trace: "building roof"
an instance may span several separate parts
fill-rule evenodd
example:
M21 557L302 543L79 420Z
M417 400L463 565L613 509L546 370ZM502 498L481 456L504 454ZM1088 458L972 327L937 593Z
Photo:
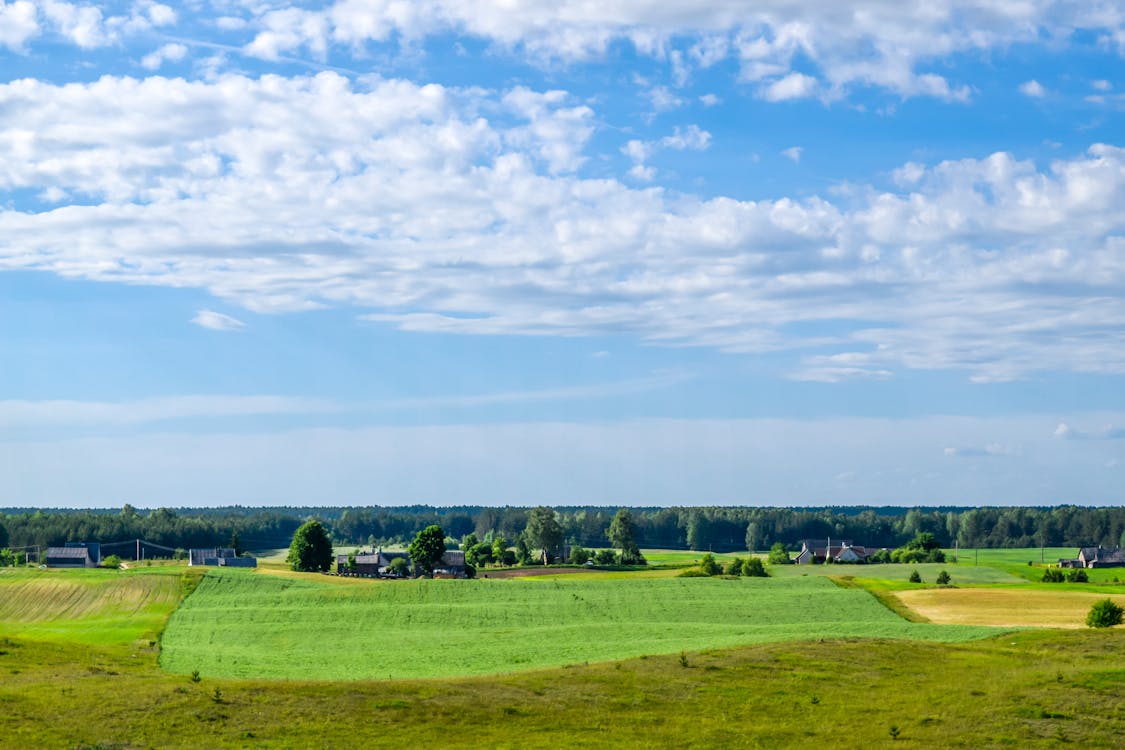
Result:
M45 556L49 558L72 558L85 560L88 556L88 551L86 547L49 547L46 552Z

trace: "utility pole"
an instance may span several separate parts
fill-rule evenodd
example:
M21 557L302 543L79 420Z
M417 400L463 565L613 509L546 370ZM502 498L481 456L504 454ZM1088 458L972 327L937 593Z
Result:
M135 560L138 561L140 560L140 542L139 537L136 541L136 549Z

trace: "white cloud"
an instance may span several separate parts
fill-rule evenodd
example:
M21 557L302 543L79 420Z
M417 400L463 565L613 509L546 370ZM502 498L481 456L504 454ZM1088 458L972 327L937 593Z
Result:
M229 315L206 309L200 309L191 322L202 327L218 331L233 331L245 329L245 323Z
M1112 89L1112 85L1110 81L1103 79L1092 81L1091 86L1096 90L1105 92Z
M768 101L774 102L811 97L815 94L817 86L817 79L797 72L793 72L780 79L768 84L761 92L762 97Z
M672 135L662 138L660 142L661 146L675 150L706 150L710 144L711 134L693 124L683 129L676 127Z
M1101 144L1043 167L1006 155L900 167L895 190L856 187L841 205L817 196L753 201L700 197L576 176L596 114L564 92L462 90L374 78L358 83L329 73L302 78L220 76L213 81L113 78L58 87L28 79L0 85L0 190L50 194L59 205L37 210L0 209L0 270L36 269L72 278L202 289L229 304L265 313L345 306L400 329L507 335L630 335L654 345L696 345L737 352L800 351L793 377L808 379L880 378L903 369L959 370L976 382L1012 380L1040 370L1125 374L1125 148ZM661 140L625 145L638 180L654 178L647 159L660 148L699 148L709 143L704 130L685 127ZM815 334L825 320L839 334Z
M16 0L10 3L0 0L0 46L16 51L22 51L29 40L41 33L35 5L28 0Z
M1038 81L1033 79L1023 83L1018 87L1020 92L1026 96L1033 98L1044 98L1048 92Z
M716 95L711 93L707 93L699 97L699 101L706 107L713 107L721 103L722 99Z
M795 163L799 163L804 150L803 147L798 146L795 146L784 149L779 153Z
M177 62L183 59L187 53L187 47L182 44L176 43L170 43L164 45L157 50L143 57L141 61L142 66L149 70L155 70L161 67L164 62Z

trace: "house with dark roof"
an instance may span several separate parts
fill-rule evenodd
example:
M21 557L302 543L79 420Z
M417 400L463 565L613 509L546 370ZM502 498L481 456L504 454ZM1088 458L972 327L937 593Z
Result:
M409 562L409 553L402 551L379 551L361 552L354 553L354 563L349 562L350 554L337 554L336 559L338 574L346 576L377 577L390 575L388 568L396 558L404 558ZM446 578L464 578L466 573L464 552L460 550L447 550L440 561L434 568L434 576Z
M56 568L95 568L101 563L100 545L96 543L87 543L71 542L62 547L49 547L44 555L42 562L49 567Z
M249 568L254 568L258 565L255 557L239 557L233 548L198 548L188 550L188 566L215 566Z
M1125 567L1125 551L1121 547L1105 548L1099 545L1095 547L1084 547L1080 549L1077 558L1080 567L1091 568L1102 568Z
M830 558L833 562L842 563L860 563L879 550L853 544L852 540L806 539L801 542L802 548L793 561L798 564L821 564Z

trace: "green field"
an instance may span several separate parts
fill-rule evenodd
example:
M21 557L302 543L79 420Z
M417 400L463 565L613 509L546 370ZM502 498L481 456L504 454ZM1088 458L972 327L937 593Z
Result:
M840 588L823 576L795 574L769 579L642 578L620 572L500 581L380 581L212 570L177 611L163 637L163 656L150 638L201 571L156 568L131 571L0 571L0 733L8 746L75 748L347 748L378 743L512 748L544 744L585 747L775 748L809 743L888 746L891 726L900 734L894 746L980 748L1112 747L1125 732L1125 631L1005 631L910 624L898 618L861 588ZM326 676L325 662L375 669L404 664L427 679L355 680L354 667ZM285 680L219 676L242 657L260 661ZM217 653L215 670L203 664L160 669L163 661ZM1002 593L1041 588L1026 584L928 591ZM437 677L477 670L482 676ZM312 682L299 674L338 677Z
M365 581L360 585L340 585L332 581L287 579L241 571L211 571L171 619L163 640L161 663L168 671L230 677L349 679L442 677L518 671L751 643L843 637L905 638L939 641L962 641L994 634L993 630L912 624L901 620L862 590L841 588L821 577L774 579L639 578L631 580L561 579Z

